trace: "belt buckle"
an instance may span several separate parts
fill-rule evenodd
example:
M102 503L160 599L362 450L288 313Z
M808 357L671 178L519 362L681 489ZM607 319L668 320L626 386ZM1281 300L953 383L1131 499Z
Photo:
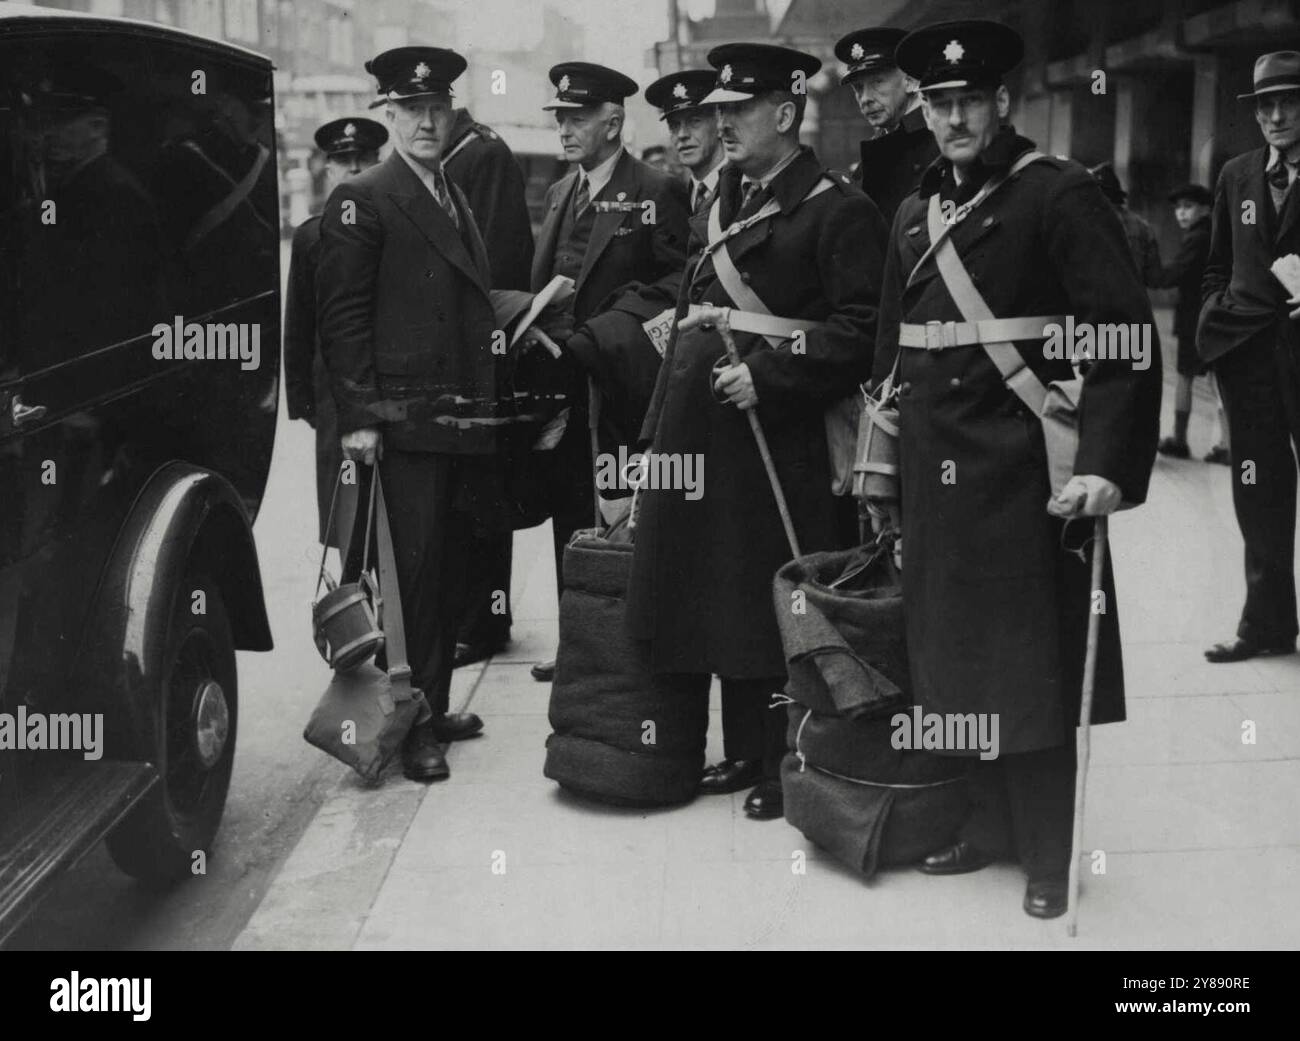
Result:
M943 329L944 323L937 320L931 320L926 322L925 327L925 345L927 350L940 350L944 348L943 337Z

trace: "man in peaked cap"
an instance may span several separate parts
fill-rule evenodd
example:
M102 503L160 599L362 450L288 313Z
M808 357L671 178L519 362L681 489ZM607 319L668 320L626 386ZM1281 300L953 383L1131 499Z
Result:
M677 332L669 343L642 436L655 454L703 460L704 495L692 499L679 490L652 488L642 493L628 595L628 632L647 646L650 668L706 700L713 675L721 677L724 760L704 771L701 793L720 794L752 788L743 805L751 819L775 819L784 813L781 765L786 748L787 711L769 703L786 686L786 666L771 592L773 574L792 556L778 508L745 412L757 408L803 553L842 548L855 542L852 502L834 497L823 413L869 374L887 228L876 206L843 175L827 172L799 138L808 80L821 67L817 58L789 48L760 44L728 44L709 52L717 80L701 104L717 106L726 161L707 221L707 239L692 239L692 260L677 304ZM734 309L731 322L741 361L731 366L719 333L688 314L692 304ZM753 324L764 307L775 319L781 334L760 335Z
M704 97L711 92L716 82L716 72L712 70L684 70L664 76L645 89L646 100L660 110L662 119L666 122L678 159L689 174L690 206L692 217L706 212L716 190L719 172L724 159L715 112L701 104Z
M840 81L852 89L862 115L874 129L874 136L860 143L861 160L853 174L856 181L876 203L887 221L891 221L903 199L915 189L925 168L938 156L938 149L921 113L916 80L898 69L893 52L906 33L900 29L880 27L854 30L835 43L834 52L847 68Z
M562 551L575 530L593 526L595 485L588 421L586 380L595 380L599 399L598 452L617 458L619 447L634 443L659 369L659 354L641 325L673 306L686 256L688 211L683 183L628 154L623 144L624 100L639 89L632 79L614 70L587 62L565 62L549 70L556 94L543 108L554 113L564 155L576 168L547 190L533 268L532 289L539 290L559 274L574 280L575 292L568 300L574 331L563 348L576 367L572 409L560 444L551 452L551 505L558 593L562 591ZM553 679L554 661L535 665L533 676L543 682ZM630 495L629 489L602 488L610 499Z
M1228 421L1234 507L1245 545L1246 598L1235 638L1210 647L1204 654L1212 662L1234 662L1255 656L1294 653L1297 628L1294 548L1296 517L1296 449L1300 442L1300 308L1269 270L1276 259L1300 252L1300 191L1295 184L1300 163L1300 52L1289 50L1260 55L1254 67L1253 90L1238 97L1252 102L1264 144L1227 162L1220 173L1214 197L1209 258L1205 271L1197 340L1200 357L1211 365L1218 381Z
M309 216L294 232L286 291L283 345L287 410L290 419L303 419L315 429L319 540L338 547L337 533L326 532L330 502L342 459L335 410L323 359L319 353L315 282L321 243L320 215ZM375 120L348 116L325 123L315 131L314 140L326 158L326 185L329 190L379 163L379 150L388 140L388 131Z
M342 452L348 458L376 466L384 481L407 637L412 684L425 693L433 717L414 726L402 748L404 772L410 779L437 780L450 774L440 743L475 736L483 722L471 713L448 713L448 698L456 635L464 603L470 550L476 531L507 532L511 521L501 450L520 420L503 389L505 369L513 360L492 350L497 331L488 257L465 196L447 176L442 164L454 122L450 84L466 69L465 59L450 49L405 46L382 54L366 64L386 99L385 115L394 149L386 160L334 188L322 216L317 291L320 341L337 410ZM367 501L364 481L357 495Z
M1022 44L1014 30L981 20L927 26L904 38L895 52L901 70L919 80L925 117L942 153L896 215L888 254L874 369L878 384L893 374L899 402L904 612L914 706L943 720L974 717L999 728L999 758L980 760L967 748L942 748L938 754L969 756L972 809L954 844L934 852L918 866L928 874L975 871L999 856L1017 856L1028 877L1023 909L1033 917L1055 917L1066 908L1074 804L1075 736L1091 603L1091 519L1144 500L1156 448L1161 382L1158 350L1141 359L1098 357L1086 366L1074 477L1053 497L1038 412L1003 380L1003 371L1018 371L1017 388L1073 378L1073 347L1049 351L1044 338L1062 327L1153 326L1150 306L1114 210L1084 166L1044 155L1006 124L1011 98L1001 78L1021 60ZM1092 723L1124 719L1124 688L1113 580L1107 560ZM934 232L950 227L951 260L968 271L971 290L942 274L929 250ZM977 321L979 295L998 322Z
M493 289L528 290L534 245L523 172L507 143L491 128L474 120L467 109L456 109L449 146L443 160L447 175L465 193L489 257ZM511 622L509 599L513 544L513 531L493 536L484 534L474 540L467 604L456 649L455 664L459 667L483 659L504 648L509 641Z

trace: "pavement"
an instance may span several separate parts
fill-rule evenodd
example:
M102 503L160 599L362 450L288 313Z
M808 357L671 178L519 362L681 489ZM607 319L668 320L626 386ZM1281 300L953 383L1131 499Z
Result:
M1240 539L1232 512L1228 468L1198 461L1212 442L1213 398L1198 379L1190 462L1159 459L1147 505L1112 518L1111 530L1128 691L1128 722L1094 728L1084 833L1079 933L1071 940L1062 919L1041 922L1022 914L1023 874L1013 865L998 865L964 877L930 878L909 869L883 870L871 884L831 859L785 821L753 822L742 813L743 794L701 798L682 808L648 811L607 808L571 797L542 776L549 686L532 681L527 667L555 650L557 614L548 526L516 534L513 587L514 639L506 653L455 674L453 708L473 709L486 720L485 736L450 746L451 780L428 786L408 782L394 769L379 788L370 788L337 766L321 804L238 937L235 949L633 948L1222 949L1294 948L1300 939L1300 818L1292 803L1300 785L1300 656L1212 666L1201 657L1205 645L1233 634L1244 591ZM708 755L722 757L715 683ZM1164 429L1172 424L1167 393Z

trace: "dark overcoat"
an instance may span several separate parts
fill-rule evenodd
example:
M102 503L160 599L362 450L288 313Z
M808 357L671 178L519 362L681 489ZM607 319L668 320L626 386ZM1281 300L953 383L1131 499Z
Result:
M732 677L762 677L785 674L785 661L772 603L773 575L791 557L778 510L746 415L713 397L711 369L726 351L716 331L696 328L671 340L642 434L657 452L703 458L703 496L690 501L681 490L653 490L642 495L629 593L629 626L633 636L649 642L653 671L711 673ZM803 354L788 341L775 350L762 337L736 332L737 349L750 369L758 399L757 409L804 553L845 547L852 527L844 524L844 503L833 496L823 418L826 407L852 390L869 375L887 231L876 206L841 174L828 173L807 148L771 182L780 211L729 240L729 252L742 276L775 315L825 324L808 332ZM707 259L680 295L679 318L689 303L733 305ZM724 169L719 187L723 228L730 224L741 200L740 170ZM823 176L831 178L832 188L804 200Z
M474 121L468 110L458 109L456 114L444 163L447 174L465 194L484 242L490 266L492 289L528 290L529 286L534 244L522 170L507 144L490 127Z
M905 114L895 130L887 134L862 141L860 147L860 162L854 173L855 181L877 205L886 221L891 222L902 201L916 189L922 174L939 154L933 135L926 125L920 107Z
M1201 284L1210 249L1211 220L1207 215L1193 223L1183 234L1177 254L1171 264L1162 266L1153 288L1177 288L1173 328L1176 338L1189 344L1194 342L1201 303Z
M319 537L323 544L326 540L329 508L342 459L336 412L324 363L319 351L316 321L315 279L320 250L320 218L318 214L302 222L293 235L286 293L283 344L287 411L290 419L304 419L314 428ZM331 537L328 544L337 546L336 538Z
M1090 563L1070 551L1090 538L1091 519L1065 524L1045 512L1050 493L1041 424L1007 387L981 345L931 351L897 348L899 324L962 319L933 263L928 261L906 289L908 275L929 245L925 209L934 191L961 205L989 175L1002 172L1033 143L1006 128L997 135L959 190L944 159L936 162L900 209L891 236L874 373L880 381L899 357L903 531L903 590L914 702L926 713L997 713L1002 754L1061 746L1077 718L1091 592ZM1032 163L956 226L950 238L993 313L1001 318L1072 314L1076 323L1153 323L1152 314L1119 220L1084 166L1051 157ZM1147 369L1122 360L1098 360L1087 370L1075 473L1101 476L1117 484L1128 504L1144 501L1155 451L1161 387L1160 358L1153 331ZM1124 718L1123 676L1113 580L1107 567L1093 722ZM1046 358L1041 340L1015 344L1042 382L1073 377L1069 361Z
M462 192L449 182L461 217L459 230L400 153L394 150L386 161L339 185L329 196L322 219L322 245L316 283L321 350L327 366L341 435L365 427L382 427L386 444L401 450L485 455L498 451L516 412L509 385L513 356L493 351L496 329L487 256Z

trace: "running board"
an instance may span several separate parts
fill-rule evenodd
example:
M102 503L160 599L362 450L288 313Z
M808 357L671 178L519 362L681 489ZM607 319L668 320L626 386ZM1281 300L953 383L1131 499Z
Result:
M91 850L158 781L157 771L149 763L105 760L89 762L70 759L58 762L46 759L38 773L30 772L18 783L33 786L22 792L16 808L10 805L6 819L0 819L0 943L4 942L51 887L62 872L73 866L84 854Z

